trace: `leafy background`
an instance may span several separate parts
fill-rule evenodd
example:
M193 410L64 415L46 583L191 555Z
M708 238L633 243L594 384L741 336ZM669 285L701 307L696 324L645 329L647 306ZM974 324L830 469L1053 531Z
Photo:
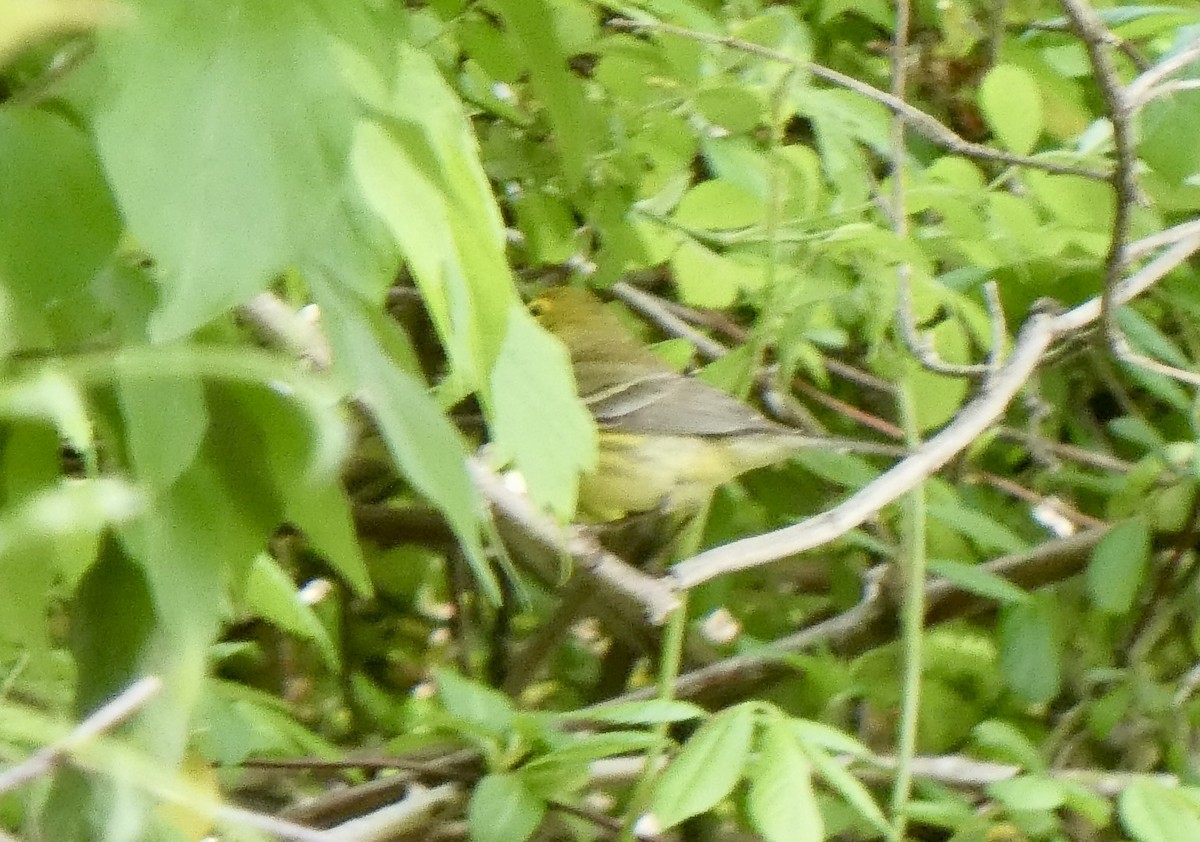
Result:
M383 838L526 839L681 833L687 838L1196 839L1200 834L1194 753L1196 666L1196 294L1199 10L1194 4L1087 7L1079 2L792 4L693 0L424 2L0 0L0 595L0 750L12 765L0 781L0 820L26 839L348 838L304 829L364 819L391 823ZM599 566L585 530L570 532L578 472L595 462L596 433L574 394L563 351L524 311L523 296L564 279L610 291L634 327L673 361L814 431L914 449L940 429L962 429L1049 297L1070 310L1005 412L986 419L900 503L884 457L813 451L718 491L706 513L701 548L770 533L867 489L893 489L854 526L771 565L703 577L666 629ZM1125 307L1110 303L1120 281L1165 249L1166 274ZM333 776L354 785L351 806L317 798ZM520 471L529 502L494 481L500 467ZM631 578L660 596L675 578ZM125 724L86 718L103 704ZM393 785L381 804L360 794Z

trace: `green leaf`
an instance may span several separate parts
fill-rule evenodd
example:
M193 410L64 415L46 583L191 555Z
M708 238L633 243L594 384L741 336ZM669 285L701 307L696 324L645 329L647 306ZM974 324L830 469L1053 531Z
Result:
M486 563L479 535L480 502L467 474L465 449L459 435L421 385L385 354L388 334L399 331L396 325L358 299L353 293L335 286L323 278L315 277L310 280L312 291L322 310L324 322L334 353L335 366L360 392L379 424L379 429L396 464L417 489L441 510L462 544L476 576L493 602L499 599L499 586Z
M577 190L591 181L590 170L598 141L605 137L605 127L598 117L598 112L586 99L583 85L570 71L568 56L558 30L546 24L556 18L557 6L542 0L496 0L495 4L524 59L532 86L548 113L554 132L554 146L561 158L563 175L570 190Z
M764 277L763 268L757 260L733 255L721 255L688 238L671 256L671 266L673 277L679 289L681 299L690 305L712 308L727 308L736 302L739 292L760 287Z
M1080 781L1059 781L1065 792L1064 807L1082 816L1094 826L1101 827L1108 825L1111 820L1113 810L1113 806L1109 800L1097 793Z
M950 420L960 409L969 389L967 381L960 377L949 377L930 371L914 363L909 375L917 411L917 422L921 431L928 431L941 426ZM965 331L958 319L948 319L926 334L930 338L942 359L951 362L966 363L969 357L969 342Z
M523 308L515 307L510 311L509 328L492 376L493 412L493 433L503 458L510 455L526 483L531 499L540 507L551 510L561 520L569 520L575 513L580 473L594 468L598 457L598 437L595 423L576 393L569 356L564 346L539 326Z
M971 593L1006 604L1023 603L1029 599L1029 594L1018 586L978 565L950 560L930 560L929 565L930 572L947 580L958 587Z
M1037 594L1028 601L1005 609L1000 624L1000 659L1001 671L1012 690L1025 704L1040 704L1052 700L1060 691L1062 678L1061 645L1055 627L1056 607L1051 594Z
M840 762L815 745L801 743L801 748L816 769L821 779L849 805L861 817L882 833L888 833L891 827L869 790Z
M86 284L113 252L121 229L120 218L101 167L86 135L58 114L6 104L0 114L0 183L5 186L0 192L0 308L6 335L0 338L0 350L69 337L76 322L90 333L95 314L82 297ZM13 21L5 20L5 32Z
M78 384L64 373L47 365L28 378L7 381L0 389L0 417L14 419L42 420L54 426L68 444L85 453L92 450L92 426Z
M740 778L749 753L755 718L752 707L741 705L715 715L691 736L660 777L653 796L652 811L664 829L672 827L686 819L709 810L730 794Z
M437 672L437 682L439 697L446 710L452 715L498 737L506 737L513 726L515 713L508 698L503 694L484 685L473 682L449 670L444 669Z
M119 378L116 385L125 424L125 438L133 466L140 481L152 488L167 488L182 474L197 456L209 421L202 383L196 378L183 375L172 377L170 371L163 371L164 376L153 380L142 377Z
M882 472L861 456L813 449L799 452L794 459L807 470L817 476L840 487L857 489L863 487L877 478Z
M324 481L315 480L295 482L284 488L285 498L285 515L287 520L303 532L313 547L359 596L368 597L375 591L355 528L349 500L336 478L330 478Z
M769 842L821 842L824 838L824 827L813 789L811 765L781 715L767 716L759 732L759 749L756 761L750 765L746 806L751 825Z
M1011 810L1054 811L1064 804L1066 795L1065 786L1054 779L1044 775L1021 775L1016 777L995 782L987 786L986 790L989 795L1005 804Z
M395 81L383 106L387 119L359 124L354 133L351 167L359 191L399 246L422 293L422 298L465 392L485 384L507 329L510 308L517 300L504 250L504 226L481 164L475 139L460 101L427 54L403 44L398 49Z
M1027 176L1031 194L1067 227L1089 231L1106 231L1111 227L1114 208L1112 192L1107 185L1077 176L1048 174L1031 170Z
M693 101L696 109L705 119L731 133L748 132L755 128L763 118L764 114L763 106L753 90L740 85L729 84L707 88L697 93Z
M1118 323L1132 344L1137 348L1170 365L1186 369L1191 368L1193 364L1169 337L1164 334L1160 329L1135 309L1128 307L1119 307L1117 311Z
M682 198L673 215L674 221L679 225L695 229L722 230L745 228L759 223L764 219L765 209L763 201L751 192L732 182L721 179L713 179L694 185Z
M490 774L483 777L474 788L467 813L468 830L471 842L523 842L530 837L541 823L545 813L545 803L529 792L523 785L519 776L514 774Z
M986 752L986 757L999 760L1004 763L1014 763L1024 769L1032 771L1039 771L1045 769L1045 763L1035 744L1023 733L1011 723L998 720L989 720L978 724L971 732L971 740Z
M81 580L72 605L71 648L78 676L75 703L76 719L88 714L153 668L148 657L162 615L157 610L145 570L125 553L118 542L110 537L104 543L98 559ZM73 770L66 770L54 781L45 810L48 832L72 834L53 838L111 838L111 816L120 810L125 828L136 828L145 820L149 804L134 796L125 782L112 787L82 778ZM136 838L137 833L128 833L118 838Z
M872 753L869 748L854 736L831 726L811 720L791 719L789 723L795 738L799 740L802 747L807 748L811 746L821 750L827 750L858 757L869 757Z
M1094 548L1086 573L1086 580L1092 603L1101 611L1114 614L1125 613L1130 609L1147 571L1150 555L1150 533L1142 518L1133 518L1115 525Z
M236 0L216 5L169 0L139 4L133 24L104 30L98 38L96 59L110 75L92 118L104 166L135 238L155 257L165 298L151 325L152 336L161 341L183 336L263 289L277 273L322 250L336 221L357 107L339 72L331 38L305 5L276 0Z
M1118 813L1122 826L1136 842L1192 842L1200 837L1200 812L1195 803L1180 793L1148 780L1140 780L1132 783L1123 791L1118 800Z
M560 744L555 744L548 754L528 764L524 768L562 764L576 764L627 753L646 752L663 741L659 736L649 731L613 731L587 735L574 735Z
M3 569L2 579L14 587L14 602L21 602L15 594L24 592L32 605L43 604L53 593L48 590L33 592L35 581L46 585L56 575L69 587L74 587L93 562L106 527L127 522L142 510L144 501L138 490L122 481L112 478L84 480L63 480L22 499L0 519L0 565ZM44 616L39 614L32 634L43 628ZM28 610L28 606L20 606L13 611Z
M259 553L254 559L244 586L243 599L252 612L282 629L315 644L330 669L336 672L340 667L340 657L328 632L310 607L302 601L292 580L275 559L264 553Z
M1030 73L1021 67L1010 64L999 64L991 69L980 84L979 103L990 128L1002 146L1017 154L1029 154L1034 148L1043 128L1042 101L1036 82Z
M1010 553L1019 553L1028 548L1028 543L1002 524L982 513L955 500L948 502L929 502L928 507L930 516L956 532L969 539L983 550Z
M685 701L661 699L655 699L642 702L629 702L604 704L586 709L577 713L579 718L589 721L608 722L618 724L656 724L688 721L706 716L707 712L703 708ZM575 718L574 714L563 714L567 718Z

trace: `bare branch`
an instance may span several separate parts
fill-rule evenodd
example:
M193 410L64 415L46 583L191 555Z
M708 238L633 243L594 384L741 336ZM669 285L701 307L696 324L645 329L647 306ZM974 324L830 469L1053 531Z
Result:
M637 608L643 617L654 625L660 625L680 603L670 582L654 578L632 567L602 548L586 529L561 525L536 510L528 499L511 491L478 459L470 459L468 466L476 485L501 516L528 537L557 556L573 559L580 573L592 581L595 587L595 595L604 601Z
M1159 85L1163 80L1200 59L1200 36L1174 54L1166 58L1142 73L1125 88L1126 100L1132 112L1136 112L1153 99L1171 92L1170 86Z
M1193 230L1189 224L1189 228L1183 237L1179 239L1148 263L1118 285L1113 295L1114 304L1120 304L1130 300L1148 289L1200 250L1200 226ZM1092 324L1101 316L1102 305L1099 299L1094 298L1055 318L1054 330L1058 335L1068 335Z
M8 792L51 772L72 754L97 737L115 728L132 716L149 702L162 688L162 680L154 675L137 680L114 698L96 710L63 738L40 750L24 761L0 774L0 793Z
M952 786L982 789L992 784L1016 777L1026 771L1020 766L980 761L959 755L913 758L913 772L918 777ZM1055 779L1078 783L1105 797L1114 797L1135 781L1150 780L1167 787L1176 787L1180 783L1177 776L1164 774L1145 774L1101 771L1088 769L1062 768L1048 770L1046 774ZM895 760L878 755L861 761L866 765L891 772L895 765ZM856 758L846 758L847 762L858 765Z
M795 666L783 655L820 649L843 655L857 654L891 639L895 633L896 616L892 605L877 583L870 581L864 597L857 606L844 613L776 641L751 653L736 656L686 673L679 678L673 691L677 698L714 701L743 696L752 686L795 673ZM1027 552L1003 557L980 566L986 570L1026 589L1033 589L1060 582L1080 572L1086 564L1094 547L1108 530L1102 527L1045 543ZM994 606L995 602L965 591L945 580L935 579L926 585L927 624L935 624L970 615ZM612 701L633 701L654 697L653 687L628 693Z
M911 455L842 503L827 511L781 530L748 538L709 550L675 565L668 573L679 589L687 589L720 575L757 566L825 544L858 526L881 508L897 499L948 462L994 422L1031 375L1055 336L1054 316L1036 310L1021 329L1012 353L1003 366L983 387L978 396L963 408L953 421Z
M410 787L404 798L337 825L328 834L326 838L340 842L375 842L397 838L406 833L412 833L426 826L437 813L463 802L466 798L464 791L457 785L447 783L431 788L426 788L415 784Z

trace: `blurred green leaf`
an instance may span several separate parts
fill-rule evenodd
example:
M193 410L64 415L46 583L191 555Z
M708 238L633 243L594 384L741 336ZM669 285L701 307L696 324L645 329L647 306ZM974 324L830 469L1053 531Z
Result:
M750 752L750 745L755 725L754 714L750 706L742 705L716 714L690 737L659 778L653 795L652 811L664 829L672 827L686 819L709 810L731 793L741 776Z
M311 607L303 602L292 580L275 559L264 553L259 553L254 559L244 585L243 598L249 610L282 629L315 644L330 669L334 671L340 670L340 660L338 652L328 632L316 616Z
M1145 523L1140 517L1118 523L1102 538L1093 551L1086 575L1089 593L1094 606L1107 613L1118 614L1127 612L1131 607L1148 569L1150 553L1150 535Z
M812 763L822 781L842 798L857 814L868 822L877 830L885 834L890 831L890 825L870 791L840 760L829 756L824 749L801 741L800 745L805 755Z
M578 716L582 719L629 725L643 724L647 725L688 721L703 717L706 713L703 708L688 702L677 700L654 699L642 702L608 703L591 707L579 712ZM571 714L563 714L567 719L574 718Z
M505 695L487 686L468 680L447 669L443 669L436 674L439 697L446 710L452 715L499 738L506 737L512 727L515 713L510 701Z
M595 423L576 393L567 352L563 345L547 333L521 308L514 307L510 313L509 328L492 376L493 412L494 416L493 433L502 458L511 457L526 483L531 499L563 521L569 520L575 513L580 473L594 469L598 456L598 438Z
M1195 802L1172 790L1150 780L1138 780L1126 787L1118 799L1118 815L1124 828L1136 842L1183 842L1200 838L1200 810Z
M539 826L545 813L545 804L525 789L519 776L514 774L490 774L483 777L473 789L467 813L468 829L472 842L525 842Z
M152 336L161 341L183 336L265 288L274 275L321 249L331 230L330 209L340 207L341 181L348 165L355 104L338 71L330 38L306 5L272 0L236 0L219 6L172 0L139 3L134 24L105 30L98 39L97 56L109 78L91 116L104 166L131 230L158 262L157 278L166 295L152 322Z
M1056 610L1051 594L1039 593L1028 601L1005 608L1000 623L1000 659L1001 669L1010 688L1025 704L1040 704L1050 701L1061 690L1062 674L1062 648L1055 625Z
M559 5L541 0L496 0L495 5L506 24L523 59L532 85L547 111L555 133L555 145L567 186L572 191L580 189L590 181L592 159L604 137L603 125L598 121L596 111L588 106L583 87L569 70L568 57L560 32L547 24L556 18Z
M120 216L101 165L85 133L58 114L6 104L0 115L0 181L5 187L0 193L0 313L5 335L0 340L0 352L30 343L41 346L51 339L69 339L76 320L95 317L82 296L87 283L114 251L121 228ZM20 22L6 19L5 33ZM20 16L26 12L9 7L9 13ZM72 13L63 3L57 13ZM45 12L56 14L49 5Z
M335 366L361 393L377 421L388 450L405 476L443 512L463 546L477 578L493 601L498 600L499 587L485 560L479 533L480 502L466 470L466 453L461 438L420 384L386 355L387 335L398 328L347 291L316 277L311 279L313 293L321 307L334 353Z
M949 560L929 560L929 572L946 579L963 590L1003 603L1022 603L1029 599L1028 593L1016 585L978 565Z
M987 786L987 793L1013 810L1050 811L1057 809L1065 803L1065 786L1052 778L1042 775L1021 775L1008 779L994 782Z
M1042 103L1035 79L1023 68L1009 64L998 64L990 69L980 84L979 93L980 106L990 127L1002 146L1015 153L1024 155L1032 152L1042 131Z
M769 842L819 842L824 839L823 821L813 790L811 765L781 716L767 716L760 727L757 757L748 767L747 813L753 826Z

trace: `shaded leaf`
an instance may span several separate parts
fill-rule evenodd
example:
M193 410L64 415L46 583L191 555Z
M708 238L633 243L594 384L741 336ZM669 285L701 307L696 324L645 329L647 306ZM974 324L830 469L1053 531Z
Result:
M1086 573L1086 580L1092 603L1101 610L1113 614L1124 613L1130 609L1147 571L1150 553L1150 534L1145 522L1138 517L1118 523L1102 538L1093 551Z

